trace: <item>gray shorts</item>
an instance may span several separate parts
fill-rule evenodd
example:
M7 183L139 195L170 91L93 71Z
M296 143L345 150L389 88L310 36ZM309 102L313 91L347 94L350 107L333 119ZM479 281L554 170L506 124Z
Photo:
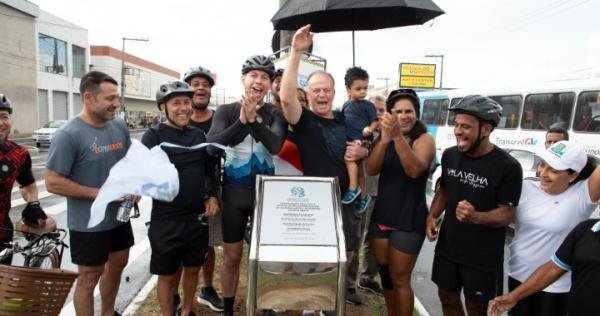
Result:
M220 213L215 216L208 217L209 229L209 240L208 245L212 247L219 246L223 244L221 220L221 213Z
M403 231L399 230L383 230L379 229L378 225L372 222L368 233L371 239L388 239L390 245L397 250L404 253L415 255L419 253L425 239L425 235L420 233Z

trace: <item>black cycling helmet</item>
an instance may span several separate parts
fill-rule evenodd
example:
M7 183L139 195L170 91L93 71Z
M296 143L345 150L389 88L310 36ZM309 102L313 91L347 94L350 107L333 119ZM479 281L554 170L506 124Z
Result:
M465 97L458 103L449 107L448 110L452 112L473 115L481 120L490 121L495 128L498 125L502 111L502 106L492 99L491 98L479 95L470 95Z
M401 88L396 90L391 91L386 101L386 108L388 112L392 109L396 101L403 98L409 99L413 104L417 118L419 118L420 112L420 101L418 96L416 92L412 89Z
M0 93L0 110L2 110L6 111L10 114L12 114L12 108L10 100L4 95L5 94Z
M194 92L187 83L180 81L168 81L167 83L161 84L159 88L156 93L157 104L160 111L160 104L166 102L170 99L175 96L182 95L186 95L192 98L194 94Z
M210 70L201 66L197 66L197 67L190 68L184 75L183 79L186 83L190 84L192 78L197 76L205 78L209 83L211 87L215 85L214 79L212 78Z
M273 78L275 73L275 68L273 63L271 59L263 55L255 55L248 58L244 63L242 67L242 74L244 75L253 70L260 70L266 72L270 78Z
M284 69L280 68L275 71L273 76L272 77L273 80L278 77L282 77L283 75Z

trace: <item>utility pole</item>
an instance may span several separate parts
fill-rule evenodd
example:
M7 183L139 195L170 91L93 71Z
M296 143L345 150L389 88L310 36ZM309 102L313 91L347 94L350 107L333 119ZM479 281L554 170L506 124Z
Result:
M440 85L439 89L441 90L443 87L443 83L442 85L443 79L443 75L444 59L444 55L442 54L428 54L424 56L430 58L439 58L441 59L440 74Z
M388 81L391 79L388 77L379 77L381 78L377 78L377 80L384 80L385 82L385 96L387 97L389 93L388 86Z
M123 37L122 39L122 43L121 66L121 84L120 103L122 110L124 114L124 119L128 124L127 119L128 119L125 104L125 75L126 71L125 66L125 42L128 41L138 41L147 42L150 40L146 38L131 38Z

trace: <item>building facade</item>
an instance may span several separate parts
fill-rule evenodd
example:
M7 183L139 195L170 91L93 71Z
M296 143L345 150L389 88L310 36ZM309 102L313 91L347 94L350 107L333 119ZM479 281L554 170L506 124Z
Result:
M79 92L80 79L88 70L89 59L88 44L88 30L41 10L36 22L37 28L37 96L37 127L41 126L49 121L58 120L66 120L78 115L82 108L82 99Z
M13 132L17 134L30 132L37 126L37 66L37 41L35 36L36 32L36 18L39 14L39 10L36 5L26 1L0 0L0 24L3 28L0 32L0 92L6 95L11 100L14 111L12 116Z
M122 62L124 59L125 83L125 99L121 109L127 119L130 126L137 127L143 127L160 115L156 101L155 94L161 84L167 81L179 80L180 74L175 71L138 57L108 46L96 46L92 45L90 48L91 54L91 69L104 72L115 78L121 85L121 70Z

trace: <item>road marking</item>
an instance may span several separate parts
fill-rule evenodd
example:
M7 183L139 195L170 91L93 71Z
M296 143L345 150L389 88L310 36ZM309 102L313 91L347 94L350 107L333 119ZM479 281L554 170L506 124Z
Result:
M56 215L66 211L67 206L67 202L66 201L51 206L43 209L47 215Z
M11 207L16 207L27 204L27 203L23 198L19 198L19 199L12 200L15 202L11 202ZM46 191L44 191L38 193L38 200L51 196L55 195Z
M138 309L145 300L148 295L155 287L157 283L158 275L152 275L152 276L140 291L126 308L122 314L124 316L131 316L135 314Z
M13 187L11 193L15 193L15 192L19 191L20 188L18 184L14 186ZM44 184L45 180L40 180L35 182L36 184L36 186L41 186L39 185Z

